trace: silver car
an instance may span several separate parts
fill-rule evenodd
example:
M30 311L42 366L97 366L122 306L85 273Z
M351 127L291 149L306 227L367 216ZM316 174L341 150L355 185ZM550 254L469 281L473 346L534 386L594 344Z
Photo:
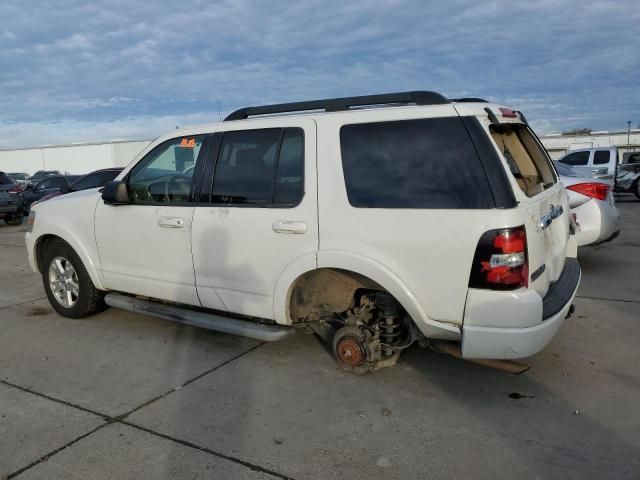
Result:
M563 163L554 162L557 171L569 197L569 205L575 215L579 227L575 236L578 246L594 245L610 241L617 237L620 231L619 212L615 205L612 181L592 178L579 177L573 168Z

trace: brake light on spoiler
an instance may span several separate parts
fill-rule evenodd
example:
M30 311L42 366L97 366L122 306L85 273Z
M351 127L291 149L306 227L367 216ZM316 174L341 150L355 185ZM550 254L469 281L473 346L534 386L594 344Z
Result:
M519 113L515 110L501 107L499 110L501 112L501 116L507 118L517 118Z
M491 230L483 234L478 243L473 262L469 283L469 287L475 288L509 290L528 286L528 263L526 233L524 226L520 227Z

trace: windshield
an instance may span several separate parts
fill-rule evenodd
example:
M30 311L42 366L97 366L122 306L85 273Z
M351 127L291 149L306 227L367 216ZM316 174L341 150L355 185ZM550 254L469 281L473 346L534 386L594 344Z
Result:
M8 176L13 179L16 180L25 180L27 179L27 175L24 173L9 173Z

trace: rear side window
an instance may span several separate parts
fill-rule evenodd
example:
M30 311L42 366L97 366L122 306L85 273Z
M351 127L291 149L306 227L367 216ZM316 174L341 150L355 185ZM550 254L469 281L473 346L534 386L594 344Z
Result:
M213 180L212 202L217 204L271 206L294 206L300 202L304 192L303 185L304 163L303 146L304 142L303 131L298 128L276 128L226 132L223 137L219 151Z
M589 156L589 152L588 151L584 152L577 152L570 154L558 161L561 163L574 166L585 166L588 164Z
M347 125L342 127L340 133L342 161L348 199L352 206L363 208L432 208L436 209L457 208L472 209L493 208L495 204L480 160L460 117L439 118Z
M610 160L610 152L605 150L606 151L597 151L594 153L594 157L593 164L596 165L608 164Z

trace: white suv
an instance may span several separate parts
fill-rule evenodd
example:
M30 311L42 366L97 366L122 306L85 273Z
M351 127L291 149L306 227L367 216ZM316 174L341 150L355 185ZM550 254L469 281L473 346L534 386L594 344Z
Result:
M534 355L549 342L571 310L580 275L566 194L548 156L521 113L480 99L450 100L435 92L410 92L245 108L232 113L224 122L173 131L155 140L106 188L73 193L37 205L30 214L27 247L32 268L42 274L49 301L59 314L79 319L110 305L193 325L268 340L278 340L300 326L316 332L332 344L338 361L346 369L366 371L393 364L401 351L415 340L472 359L514 359Z

